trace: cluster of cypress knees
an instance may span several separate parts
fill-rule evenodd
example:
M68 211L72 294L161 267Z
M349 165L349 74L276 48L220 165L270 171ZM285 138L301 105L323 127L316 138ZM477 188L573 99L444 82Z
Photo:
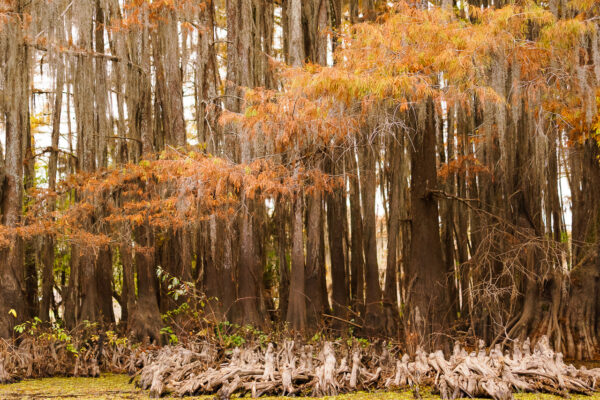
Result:
M0 348L0 383L8 383L23 378L63 375L72 376L99 376L102 371L129 373L133 382L154 397L172 394L179 396L200 395L216 395L218 399L228 399L233 395L258 397L262 395L295 395L328 396L357 391L395 390L411 390L417 399L421 391L431 389L445 399L465 397L486 397L501 400L513 399L514 392L550 393L565 396L571 393L590 394L600 389L600 368L576 367L565 362L561 353L553 350L547 337L542 336L533 347L529 339L522 343L516 340L505 349L499 344L488 350L482 340L471 352L457 342L448 359L441 350L428 353L418 347L411 357L399 347L380 340L370 344L363 341L349 340L307 342L290 340L274 343L249 342L239 347L228 348L215 341L205 340L189 341L184 345L158 347L134 345L127 341L111 341L101 334L84 343L55 340L49 336L23 339L18 345L4 342Z
M179 396L216 394L218 399L227 399L234 395L258 397L262 395L295 395L328 396L357 391L394 390L411 390L418 399L420 389L431 388L444 399L454 399L462 397L487 397L500 400L513 399L513 392L542 392L566 396L570 393L590 394L598 389L600 381L600 369L577 368L564 362L562 354L553 350L544 335L532 348L529 338L522 343L514 340L511 351L504 352L499 344L487 351L483 341L479 341L477 350L469 352L457 342L449 358L440 350L428 354L418 347L413 357L381 342L366 346L345 342L324 342L316 344L302 344L291 341L263 346L256 345L224 351L206 343L190 347L166 347L155 353L132 378L141 388L150 390L151 396L158 397L170 392Z

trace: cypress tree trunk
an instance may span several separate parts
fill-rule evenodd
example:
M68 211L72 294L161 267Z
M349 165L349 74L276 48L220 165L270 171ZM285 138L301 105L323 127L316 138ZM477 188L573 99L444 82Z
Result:
M52 123L51 146L52 150L50 154L48 168L48 189L53 193L56 189L56 184L58 160L58 149L60 134L60 129L62 106L62 93L64 86L64 64L61 56L58 56L56 63L56 82L54 96L54 103L52 113ZM48 236L44 238L42 280L42 298L40 302L40 308L39 315L41 319L45 321L49 320L49 314L53 292L54 281L53 277L54 265L54 240L52 236ZM48 208L51 213L55 208L55 201L53 197L50 201Z
M198 140L201 143L205 143L209 152L216 154L221 151L221 137L219 128L216 119L218 115L218 109L219 103L217 100L209 101L217 97L219 82L218 67L214 40L215 34L214 30L215 26L214 18L215 8L213 0L206 3L206 9L200 11L200 19L208 29L198 31L197 58L194 66L195 86L194 84L195 96L195 115Z
M78 55L76 61L74 83L74 94L75 112L77 123L77 140L78 170L90 173L96 171L96 136L94 118L95 113L94 90L94 70L92 57L85 55ZM72 257L71 272L69 284L71 295L65 305L65 312L76 312L75 317L77 323L85 320L93 322L97 321L99 316L97 312L98 297L96 281L97 274L96 269L97 258L95 252L90 249L86 248L86 244L74 244L72 248ZM77 30L81 33L78 37L78 46L89 51L92 49L93 19L94 2L90 0L85 0L74 4L73 14L77 17L75 23ZM89 216L85 226L93 226L93 216ZM76 304L70 304L72 300Z
M289 64L295 67L299 67L303 64L305 56L305 51L302 24L302 0L288 0L289 2L288 15L289 39Z
M364 270L365 266L364 255L363 222L361 213L360 188L357 164L354 150L349 155L349 168L352 173L349 180L350 186L350 213L351 247L351 259L350 263L351 279L351 304L355 312L364 315Z
M98 294L96 307L98 315L98 320L107 323L113 323L115 320L113 305L113 285L112 281L113 277L112 250L108 245L102 247L98 253L96 268L96 273L97 275L95 279L96 286L96 290ZM87 290L87 288L82 289Z
M108 94L107 81L106 60L101 57L94 58L95 76L95 81L94 89L96 105L96 145L96 163L99 168L106 168L108 163L108 147L107 140L111 136L108 117ZM105 0L96 0L95 9L96 9L94 33L95 39L95 51L101 54L105 54L105 25L106 25L104 8L105 4L103 4Z
M346 216L344 212L343 202L345 201L344 188L340 188L336 187L332 193L327 194L327 220L329 247L331 262L332 292L332 307L334 315L346 319L348 312L347 306L349 301L348 290L348 278L346 275L346 266L344 250L344 220ZM336 173L334 163L330 163L328 172L332 175Z
M108 97L106 63L105 58L97 57L94 61L96 83L94 84L96 105L95 109L96 119L95 145L96 165L100 168L106 168L108 164L108 147L107 140L113 134L109 128L108 114ZM110 323L114 322L113 299L113 281L112 252L110 246L104 246L100 248L97 262L96 277L98 296L98 303L97 307L100 311L101 320ZM94 32L96 53L105 54L105 20L104 3L100 0L96 0L95 9L95 26Z
M593 358L597 344L599 303L600 281L600 169L598 162L599 151L598 146L594 139L587 139L582 145L578 145L571 156L571 165L573 176L572 194L573 202L573 229L572 233L573 253L573 267L570 273L570 284L568 301L563 310L564 348L565 356L579 360Z
M286 319L292 329L302 332L306 329L306 306L305 283L305 265L303 235L303 197L302 193L298 193L294 203L294 209L292 227L292 263L289 300Z
M306 251L306 271L305 282L306 304L307 322L309 326L315 328L322 319L322 313L327 309L323 301L323 296L321 292L322 284L321 280L324 279L324 266L321 262L320 255L322 243L321 244L322 222L322 195L318 192L308 196L307 248Z
M2 223L8 227L15 227L21 222L23 191L23 138L28 126L29 62L28 48L24 43L23 20L27 1L19 0L15 2L14 15L4 24L0 39L6 42L5 74L4 97L7 101L5 105L5 139L6 147L4 188L2 200ZM3 261L0 266L0 337L7 338L12 336L14 326L25 318L24 285L24 264L23 241L18 236L14 236L10 247L0 250L0 257Z
M390 197L389 216L387 226L387 260L383 300L385 316L385 332L389 335L394 335L397 330L399 319L398 299L397 290L397 270L398 238L400 226L400 215L401 167L403 159L400 150L399 142L396 138L392 137L388 148L391 153L390 156Z
M25 239L23 243L24 249L24 253L25 291L24 291L26 307L26 313L25 318L30 319L36 316L39 308L38 296L38 278L36 264L36 247L34 239ZM33 138L29 123L28 122L23 130L24 160L24 211L27 212L27 205L31 202L30 194L35 187L35 158L33 146ZM26 120L30 122L31 116L27 106ZM27 81L29 81L29 71L27 74Z
M430 191L437 188L437 179L435 151L436 136L434 103L430 99L426 104L425 118L422 127L417 121L417 133L413 141L414 145L411 158L412 169L411 190L411 205L412 215L410 261L407 270L407 278L410 282L408 294L408 313L411 331L406 334L416 334L421 345L433 350L445 341L435 335L447 329L453 318L450 305L452 300L448 298L448 274L443 260L439 229L437 200Z
M133 261L133 257L131 245L131 234L127 228L124 228L122 234L122 239L119 244L119 253L122 265L123 273L123 288L121 296L121 305L122 309L121 316L121 321L127 324L128 330L132 326L129 324L130 318L133 320L133 314L135 311L136 295L135 290L136 286L135 279L135 265Z
M247 323L256 326L263 326L265 321L258 315L260 297L259 286L262 275L256 260L252 224L252 217L248 212L244 212L241 218L239 269L239 278L238 297L237 302L240 307L240 313L235 320L243 324Z
M290 290L288 307L286 320L290 323L291 328L300 331L304 331L306 324L305 265L303 231L303 193L300 191L296 193L293 205L292 228L292 256ZM289 58L291 66L298 67L304 63L304 48L302 26L302 5L300 0L291 0L288 11L289 37ZM298 177L298 161L295 161L295 176ZM294 152L298 153L297 145ZM298 157L299 153L294 156Z
M365 265L366 297L365 320L364 325L366 332L373 334L379 332L382 326L382 318L381 288L379 280L379 270L377 258L376 215L376 207L375 203L377 186L376 165L377 150L374 143L365 143L359 152L361 172L360 176L361 182L361 191L363 207L363 214Z
M287 205L280 197L277 201L275 221L277 226L277 245L279 268L279 317L282 322L287 316L289 296L290 278L290 271L287 251L289 247L286 231L286 222L288 219Z
M186 135L183 104L182 70L179 64L180 54L177 11L166 4L160 12L161 21L158 25L157 32L153 34L153 41L154 63L156 70L156 84L157 90L156 95L160 105L163 135L166 145L181 146L186 145Z
M211 216L207 224L207 229L199 231L198 247L202 247L204 254L204 264L202 282L203 289L209 300L207 308L207 312L217 321L226 320L225 316L233 300L224 297L231 295L231 291L225 289L225 284L229 277L225 272L222 265L224 260L224 245L223 230L215 216ZM196 268L199 269L200 248L196 253L197 255Z
M253 19L251 0L227 0L228 40L227 79L230 83L226 88L227 99L225 103L227 108L232 111L239 112L242 105L243 87L253 87L252 25ZM261 296L260 289L262 278L262 270L258 262L254 239L253 216L253 205L251 199L247 198L242 188L241 198L244 205L244 209L239 219L240 240L239 245L238 280L238 296L236 302L236 308L232 319L241 324L251 324L255 326L264 326L265 320L259 316L259 307L261 303ZM239 158L243 164L251 162L252 152L252 144L249 137L237 126L230 127L238 134Z
M150 340L158 343L161 342L160 331L162 323L158 301L158 283L156 273L155 259L154 250L156 246L152 230L148 225L143 225L136 229L135 236L137 244L134 258L138 278L137 287L137 292L138 296L135 305L128 304L128 308L129 312L128 327L138 340ZM134 288L133 280L130 275L128 279L131 283L129 287Z
M236 299L235 274L236 273L232 245L234 232L229 223L222 223L220 226L219 233L223 239L218 243L224 243L222 264L223 278L223 289L221 295L225 313L225 315L230 316L234 308L234 303Z

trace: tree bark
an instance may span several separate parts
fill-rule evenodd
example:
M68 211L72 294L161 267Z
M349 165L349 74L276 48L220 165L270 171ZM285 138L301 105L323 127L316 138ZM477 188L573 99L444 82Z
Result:
M166 145L181 146L186 145L186 134L183 103L182 70L179 64L180 54L177 11L166 4L160 12L162 19L158 25L157 32L153 34L154 63L156 70L156 79L157 95L161 111L163 136Z
M375 143L364 143L359 153L360 157L360 166L361 190L363 209L363 217L364 237L366 295L365 322L364 324L366 332L373 334L380 332L382 325L382 313L381 290L379 279L379 270L377 256L377 236L376 232L377 226L376 206L375 202L376 198L377 182L376 165L377 151Z
M334 315L344 319L348 317L348 305L349 301L348 290L349 279L346 275L346 264L344 250L344 219L347 218L344 212L343 202L345 201L344 191L344 187L336 187L333 192L326 195L327 203L327 221L329 245L331 264L332 292L332 307ZM333 175L336 173L334 165L329 165L329 173ZM339 324L333 324L339 326Z
M225 225L224 221L219 221L216 216L211 216L206 225L208 229L201 232L198 242L198 247L202 246L204 251L204 264L202 284L203 284L205 293L208 298L208 308L207 312L217 321L227 320L226 315L229 311L235 297L233 290L233 280L229 272L225 267L225 246L223 245L227 239L225 238L223 225ZM201 253L198 249L197 254L196 268L199 268L198 261Z
M304 251L303 228L303 193L298 193L294 203L294 211L292 225L292 262L290 288L288 307L286 319L291 328L299 332L303 332L306 327L306 305L305 282L305 262Z
M150 227L145 224L136 229L135 236L137 244L134 258L137 274L137 292L138 296L134 305L128 304L129 313L128 320L128 328L138 340L149 340L157 343L161 343L160 331L162 323L158 301L158 285L156 273L154 250L155 246L154 235ZM128 275L128 279L132 282L130 287L135 287L132 277ZM133 298L133 294L131 294L130 300Z
M435 336L449 327L453 318L450 305L451 300L448 295L448 276L443 259L440 239L437 200L431 192L437 187L437 177L435 151L436 136L434 103L430 99L426 104L426 113L422 127L416 122L417 131L411 158L412 169L411 190L411 203L412 215L410 264L408 265L407 278L411 282L408 301L410 327L411 331L406 334L416 334L421 345L430 349L434 349L444 342L439 336Z
M95 278L97 297L97 303L95 306L99 321L109 324L115 322L115 319L113 305L113 274L112 249L107 245L99 249L96 264L96 272L97 276ZM82 288L87 291L89 288Z
M94 77L93 58L86 55L79 55L75 67L74 92L75 113L77 122L77 140L78 170L89 173L93 172L97 169L96 158L97 131L95 132L94 116L96 108L93 95L94 91ZM74 244L71 249L78 261L72 263L71 272L70 287L73 297L69 300L74 300L76 304L67 303L66 312L77 310L76 321L80 322L86 320L92 322L98 321L97 305L98 299L97 287L95 279L97 277L96 266L97 257L92 249L86 248L87 244ZM90 0L75 3L73 12L78 15L76 27L79 33L78 38L78 46L83 49L92 50L93 20L92 16L95 9L95 2ZM94 216L87 216L86 226L92 226Z
M106 168L108 164L108 148L107 139L112 136L109 128L108 111L108 94L107 81L106 60L101 57L94 58L95 68L95 78L96 82L94 87L96 106L96 163L99 168ZM96 0L96 4L95 27L94 31L95 39L95 49L97 53L105 54L105 42L104 38L106 21L105 20L104 4L102 0Z
M600 168L598 161L600 151L594 139L587 139L583 144L578 145L571 156L571 163L573 184L571 188L573 201L573 223L572 240L573 268L570 273L570 283L568 300L563 310L564 330L564 349L566 357L578 359L589 359L593 357L598 344L598 326L600 282Z
M290 270L287 252L289 247L286 229L286 222L288 219L288 215L286 202L283 199L279 198L277 202L276 214L277 234L277 246L278 252L279 274L279 318L283 321L287 316L289 296L290 278Z
M6 146L5 169L5 177L2 202L2 224L10 228L16 227L21 221L23 193L23 141L24 133L29 125L28 117L29 81L29 59L28 48L24 43L23 25L27 1L19 0L15 2L15 14L4 25L2 34L6 43L6 49L5 68L7 80L4 86L4 97L11 100L5 106L5 140ZM26 312L24 298L24 265L23 240L15 234L10 247L0 250L0 257L3 261L0 266L0 338L10 338L13 333L13 327L24 319Z
M288 16L289 36L289 62L291 66L298 67L304 63L305 54L304 49L304 43L302 27L302 0L288 0L289 2Z
M317 192L308 196L307 248L306 251L306 271L305 282L306 310L308 326L315 328L322 319L322 313L327 309L323 301L324 297L321 291L323 286L321 281L324 279L324 266L321 262L320 255L321 246L322 218L322 197L321 193Z
M56 83L54 95L54 103L52 113L52 124L51 143L52 151L50 154L48 166L48 189L53 193L56 189L56 185L58 161L58 152L62 107L62 93L64 86L64 64L61 56L58 55L56 65ZM49 314L53 292L54 281L53 277L54 265L54 240L52 236L48 235L44 240L42 279L42 298L40 302L40 309L39 314L41 319L45 321L49 320L50 316ZM55 200L51 197L48 208L51 213L55 208Z
M399 319L397 280L398 275L397 270L398 238L400 226L400 210L401 206L400 202L401 198L401 166L403 162L399 140L391 136L389 140L388 152L390 150L390 171L389 176L390 182L389 187L391 192L389 196L390 200L388 221L387 226L387 250L386 271L383 298L385 317L385 332L389 335L394 335L397 330Z
M364 271L365 267L363 229L363 221L361 212L360 189L360 185L355 152L351 151L349 158L349 168L352 173L349 179L350 193L350 213L351 247L351 263L350 267L351 277L351 304L355 312L364 315Z
M296 193L293 205L292 228L292 252L291 275L289 299L286 319L292 329L299 331L305 331L306 322L305 266L303 228L303 209L304 203L303 198L304 194L300 191ZM302 25L302 4L300 0L290 0L288 12L289 40L289 60L291 65L295 67L300 67L304 61L304 49ZM298 167L296 159L295 176L297 176ZM298 153L297 145L294 152Z

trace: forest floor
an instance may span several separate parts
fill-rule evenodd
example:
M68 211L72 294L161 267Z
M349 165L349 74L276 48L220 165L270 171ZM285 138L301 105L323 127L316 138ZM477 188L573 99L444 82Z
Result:
M129 377L125 375L104 374L99 378L54 378L26 380L14 384L0 385L0 399L5 400L27 399L36 400L48 399L57 400L85 400L92 399L96 400L149 399L147 392L137 389L133 385L128 383ZM331 400L397 400L407 400L414 399L412 392L390 392L386 393L359 393L323 398ZM531 400L535 399L546 400L561 399L557 396L538 394L517 394L514 398L522 400ZM600 394L591 397L585 396L572 396L571 399L600 400ZM424 389L421 393L423 399L440 399L440 396L430 395ZM187 399L205 400L214 399L214 396L205 396L201 397L190 397ZM296 396L295 400L301 399ZM265 400L274 398L264 398Z

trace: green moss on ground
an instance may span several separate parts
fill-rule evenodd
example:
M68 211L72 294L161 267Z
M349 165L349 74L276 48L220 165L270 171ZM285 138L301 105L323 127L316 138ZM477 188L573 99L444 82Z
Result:
M118 400L133 399L138 400L149 399L147 392L137 389L128 383L129 377L125 375L106 374L99 378L54 378L27 380L18 383L6 385L0 385L0 399L5 400L27 399L36 400L48 399L57 400L92 400ZM360 393L324 398L331 400L408 400L414 399L412 392L389 392L387 393ZM561 398L556 396L539 394L517 394L516 398L522 400L556 400ZM571 399L600 400L600 394L591 397L583 396L572 396ZM421 393L423 399L438 399L440 397L425 393ZM213 399L215 396L206 396L202 397L191 397L186 399L204 400Z

